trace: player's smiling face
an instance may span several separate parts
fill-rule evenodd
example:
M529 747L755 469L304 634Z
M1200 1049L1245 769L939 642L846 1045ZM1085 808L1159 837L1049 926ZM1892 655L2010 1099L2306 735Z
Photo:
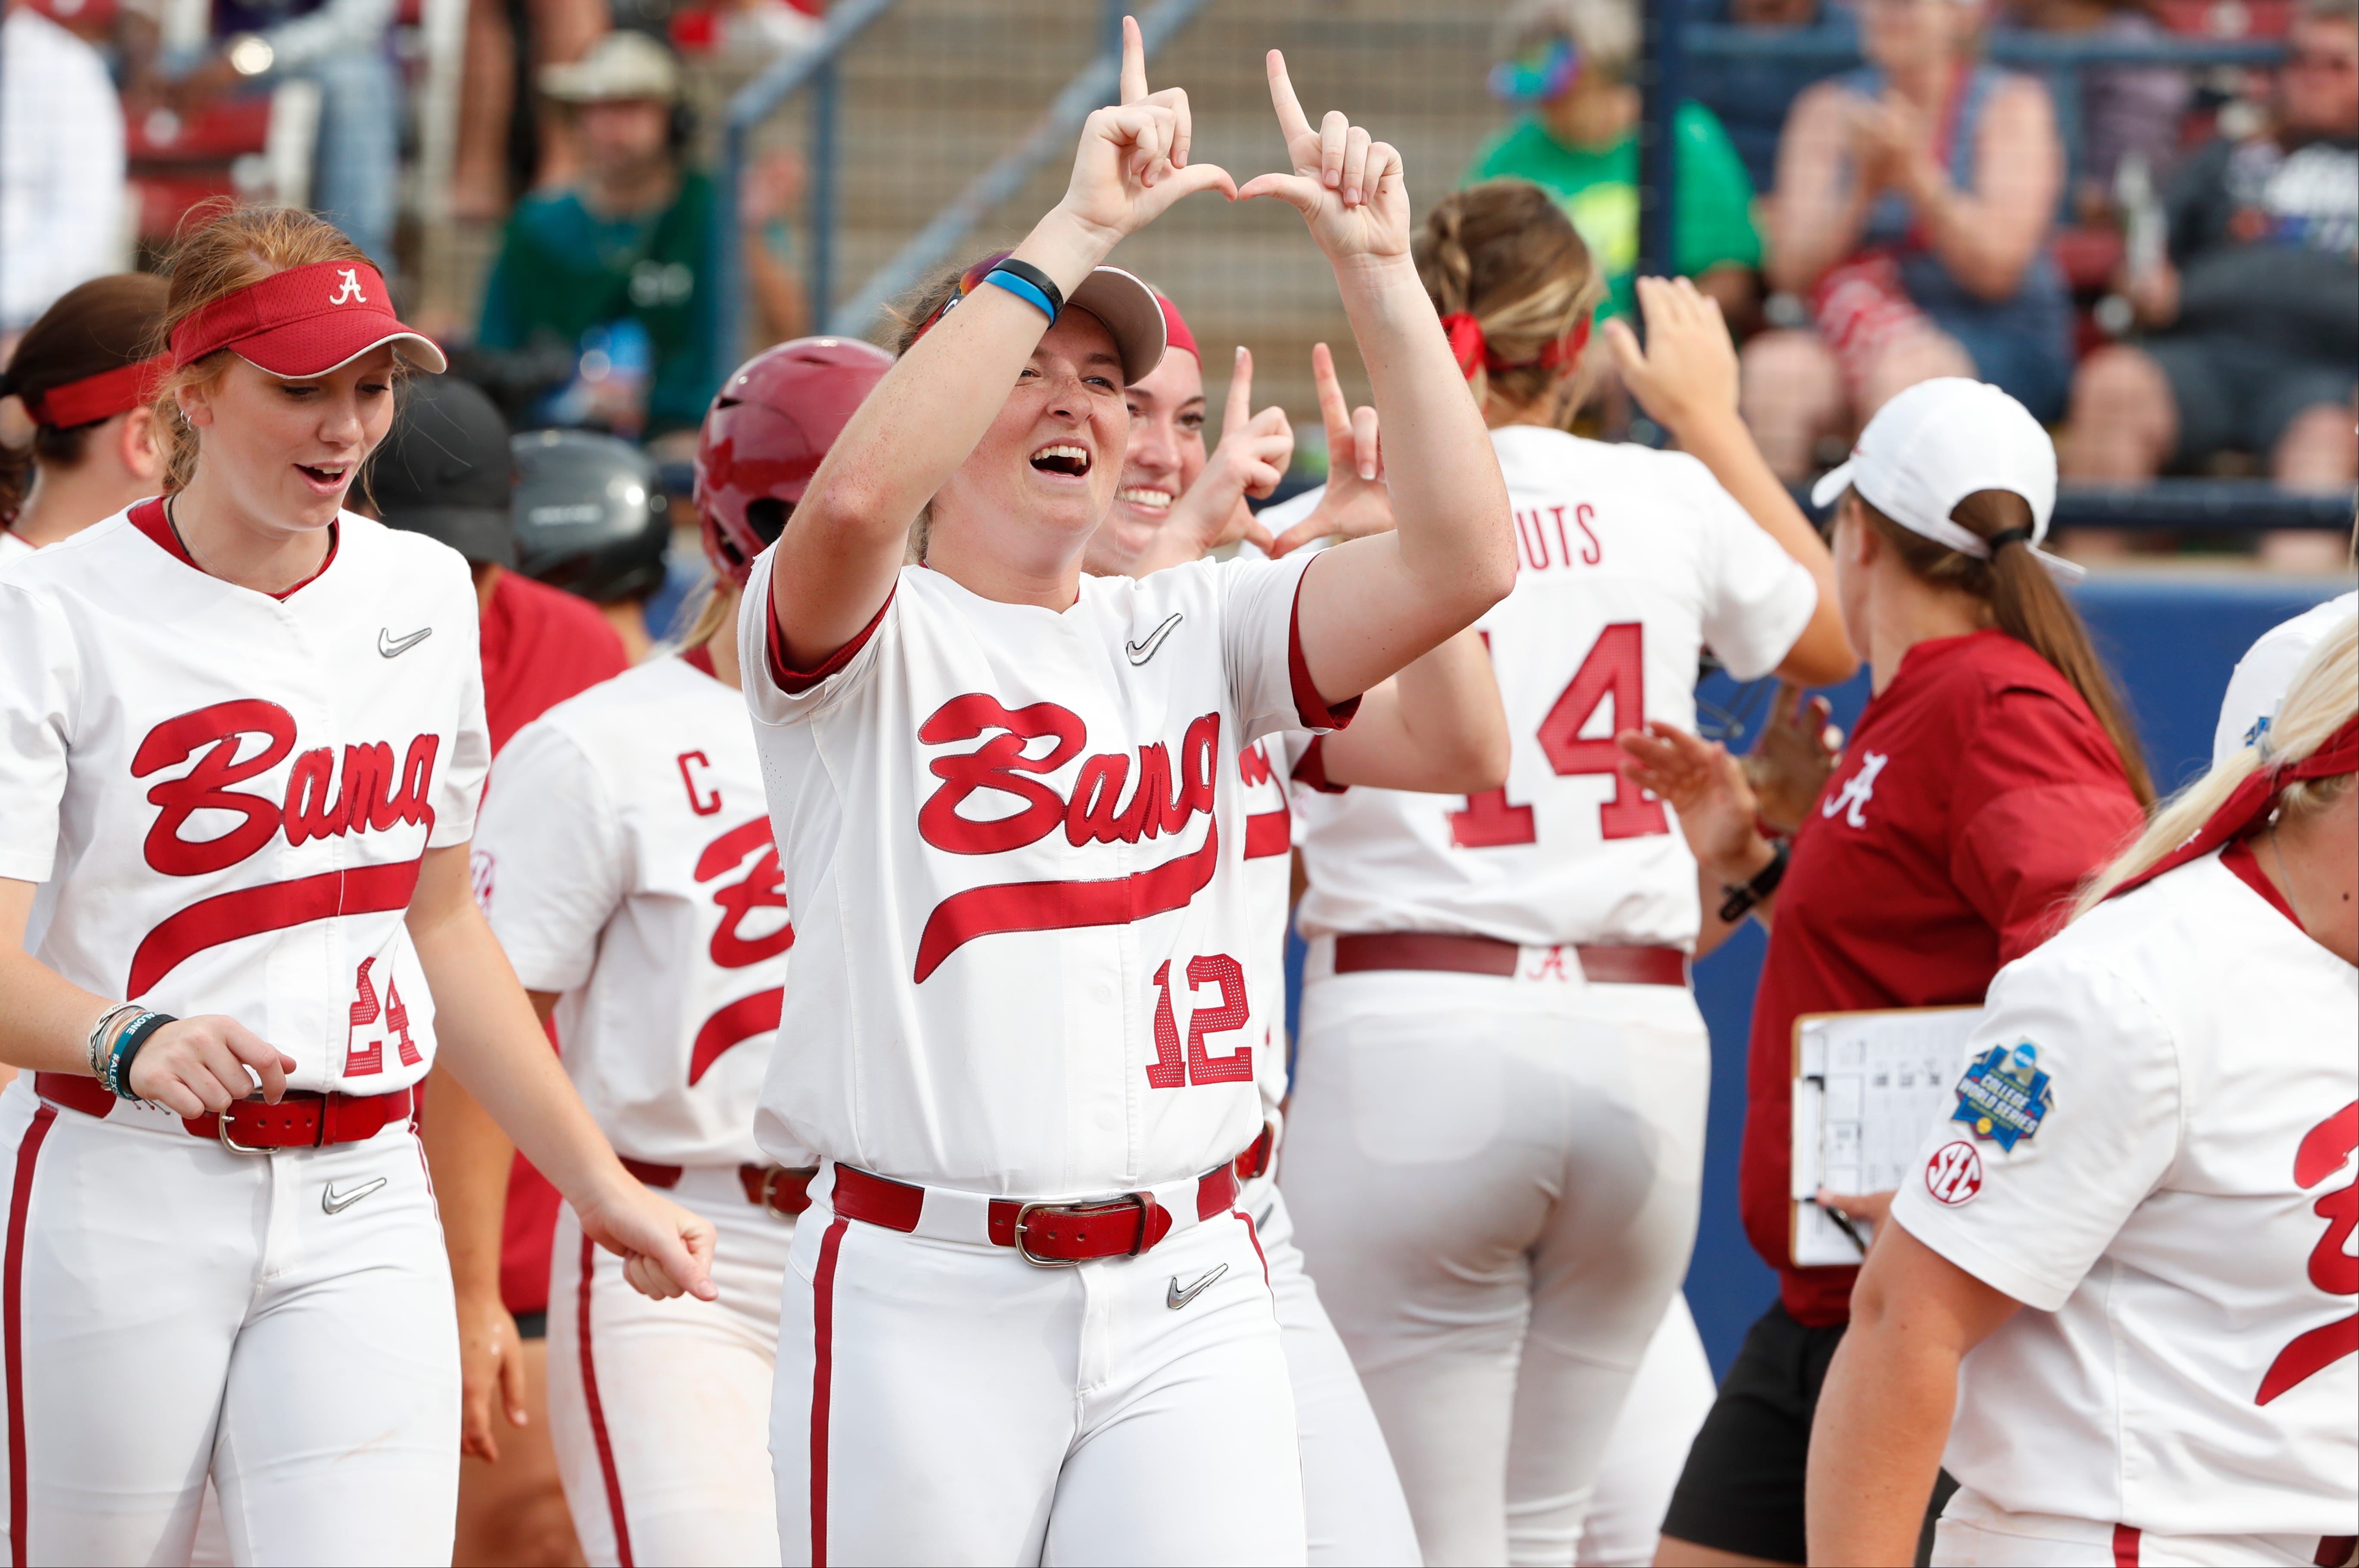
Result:
M388 344L321 377L294 379L275 376L232 354L224 374L183 403L190 423L200 430L199 477L254 525L301 531L326 527L343 505L363 462L386 433L394 414L392 378L394 351Z
M1158 530L1168 522L1174 503L1202 472L1208 459L1204 439L1205 402L1200 365L1195 354L1176 348L1166 354L1154 372L1127 389L1126 403L1130 417L1129 437L1114 507L1093 536L1083 569L1103 575L1128 575Z
M1129 433L1122 369L1113 337L1094 316L1071 309L1042 337L990 430L934 499L935 533L980 530L991 535L994 553L1069 562L1111 507Z

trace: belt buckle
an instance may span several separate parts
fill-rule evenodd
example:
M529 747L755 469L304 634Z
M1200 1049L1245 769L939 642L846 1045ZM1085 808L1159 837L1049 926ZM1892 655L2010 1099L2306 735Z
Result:
M248 1103L241 1099L216 1116L216 1137L222 1147L231 1152L243 1155L267 1155L272 1151L269 1146L248 1146L239 1143L233 1138L230 1132L232 1116L237 1104ZM246 1099L259 1101L258 1094Z
M790 1175L803 1175L807 1181L817 1175L818 1167L789 1171L782 1166L771 1165L764 1169L760 1193L759 1205L766 1215L773 1220L790 1224L799 1216L776 1206L773 1200L775 1185L779 1178Z
M1145 1249L1151 1201L1146 1193L1135 1192L1119 1194L1107 1200L1071 1203L1027 1203L1019 1206L1012 1230L1016 1249L1026 1261L1040 1268L1074 1268L1084 1260L1047 1258L1033 1253L1027 1243L1027 1222L1034 1213L1073 1214L1130 1202L1139 1209L1140 1223L1137 1240L1127 1256L1136 1258Z

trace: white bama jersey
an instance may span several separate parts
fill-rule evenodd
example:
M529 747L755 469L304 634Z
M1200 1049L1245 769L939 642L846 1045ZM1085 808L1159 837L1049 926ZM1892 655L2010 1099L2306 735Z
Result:
M658 657L557 705L516 735L496 762L475 842L476 886L494 929L527 989L563 994L555 1017L566 1071L617 1151L644 1161L695 1167L757 1162L752 1112L775 1039L794 938L753 738L740 694L684 657Z
M2215 768L2259 737L2273 718L2295 673L2332 630L2359 614L2359 591L2322 603L2264 633L2239 660L2225 692L2216 728L2212 763Z
M35 547L4 527L0 527L0 569L4 569L15 561L35 554Z
M801 1148L900 1180L997 1194L1048 1197L1136 1189L1206 1171L1245 1149L1262 1124L1255 1072L1284 1002L1254 949L1270 940L1243 886L1248 810L1236 761L1240 745L1283 727L1332 724L1301 670L1292 608L1305 562L1198 562L1133 581L1086 576L1069 611L989 602L924 567L908 567L874 624L821 670L782 687L770 664L769 554L756 561L739 628L746 691L799 932L794 974L756 1129L773 1154Z
M1298 731L1269 735L1243 747L1235 760L1245 808L1245 885L1251 957L1240 955L1249 969L1263 966L1252 980L1255 995L1280 997L1280 1005L1266 1013L1255 1033L1256 1076L1261 1089L1266 1116L1274 1114L1286 1094L1288 1043L1284 1029L1285 953L1292 903L1292 818L1288 776L1292 757L1310 737Z
M423 851L467 842L488 757L480 675L475 594L465 561L445 545L342 513L332 555L320 575L279 599L208 576L179 553L158 503L149 501L14 563L0 577L0 876L41 884L26 943L43 964L80 986L178 1015L230 1015L296 1060L290 1087L375 1094L423 1079L433 1056L433 1007L404 921Z
M1902 1183L1892 1218L1935 1252L2026 1306L1965 1357L1945 1467L2003 1510L2124 1524L2155 1535L2359 1533L2359 1362L2354 1361L2355 1153L2359 1147L2359 971L2326 951L2213 854L2104 905L1997 975L1971 1043L1956 1115L1929 1135L1920 1176Z
M1298 792L1296 834L1310 885L1299 913L1304 935L1408 930L1470 933L1531 946L1578 943L1691 946L1700 924L1694 863L1667 808L1619 777L1614 734L1651 718L1693 731L1699 653L1707 647L1738 680L1761 677L1782 661L1816 608L1815 583L1693 458L1527 426L1492 432L1516 518L1519 572L1515 591L1476 623L1487 641L1513 740L1506 787L1470 798L1358 788L1338 794Z

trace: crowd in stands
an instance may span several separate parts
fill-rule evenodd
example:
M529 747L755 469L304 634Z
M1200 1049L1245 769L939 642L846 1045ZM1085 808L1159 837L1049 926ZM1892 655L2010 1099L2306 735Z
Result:
M2353 384L2359 361L2359 0L1690 0L1689 17L1782 46L1693 50L1675 124L1678 177L1671 264L1715 299L1744 343L1744 411L1780 477L1799 485L1839 458L1862 423L1896 391L1932 376L1970 375L2002 386L2059 431L2067 481L2136 485L2158 475L2267 476L2295 490L2339 491L2359 473ZM478 312L443 321L463 368L518 425L587 424L669 449L691 430L733 354L718 346L710 277L714 181L696 165L680 51L776 53L808 44L821 0L738 0L652 16L667 0L470 0L446 208L457 220L505 223ZM270 115L310 114L306 196L398 279L408 242L397 243L404 58L389 40L420 0L6 0L0 165L0 350L67 287L125 264L126 234L156 240L201 189L149 162L175 147L273 143L239 170L283 158ZM1530 179L1555 194L1610 274L1606 312L1626 315L1639 256L1640 0L1522 0L1502 20L1489 87L1509 112L1464 177ZM772 342L809 325L783 221L799 197L801 169L784 158L754 169L735 199L753 325ZM2208 66L2074 56L2070 49L2214 38L2231 25L2245 36L2282 37L2281 65ZM1601 419L1614 427L1632 417L1598 340ZM2322 538L2273 537L2263 552L2292 564ZM2083 532L2084 551L2121 543ZM286 88L311 83L308 110Z

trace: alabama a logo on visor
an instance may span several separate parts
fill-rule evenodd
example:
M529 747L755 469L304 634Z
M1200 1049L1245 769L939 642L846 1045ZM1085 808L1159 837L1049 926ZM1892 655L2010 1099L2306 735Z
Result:
M1950 1120L1968 1125L1976 1139L1995 1142L2003 1151L2011 1151L2018 1141L2032 1138L2052 1108L2051 1076L2038 1066L2038 1049L2027 1040L2012 1048L1995 1047L1974 1059L1955 1090L1959 1104Z

